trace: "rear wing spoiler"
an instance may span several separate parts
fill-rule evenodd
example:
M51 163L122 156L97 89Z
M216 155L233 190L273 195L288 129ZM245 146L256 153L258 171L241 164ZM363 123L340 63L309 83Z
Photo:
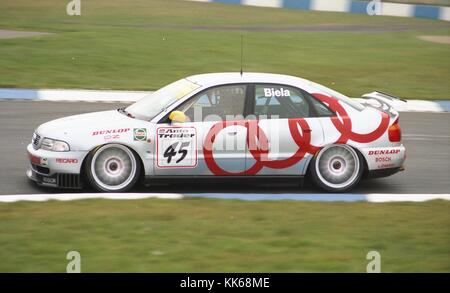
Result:
M393 112L401 111L405 109L407 101L396 96L379 91L376 91L362 95L362 99L369 100L364 104L379 108L386 111ZM369 101L374 99L375 103Z

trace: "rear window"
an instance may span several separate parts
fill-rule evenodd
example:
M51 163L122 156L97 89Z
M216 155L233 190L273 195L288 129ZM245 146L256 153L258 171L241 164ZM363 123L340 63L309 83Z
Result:
M365 110L365 106L358 102L354 99L348 97L338 92L317 83L311 82L311 86L312 86L325 93L345 103L359 111Z

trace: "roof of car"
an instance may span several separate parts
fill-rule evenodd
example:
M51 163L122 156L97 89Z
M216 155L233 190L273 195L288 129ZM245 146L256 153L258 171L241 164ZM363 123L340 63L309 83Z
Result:
M210 73L194 75L187 77L187 79L203 86L210 86L219 84L232 83L260 82L265 83L273 83L290 84L305 85L310 83L310 81L301 78L288 75L276 74L268 73L264 73L244 72L241 76L240 72L226 72L222 73Z
M266 73L244 72L241 76L241 72L226 72L222 73L210 73L194 75L187 77L186 79L202 86L203 87L208 87L225 84L242 83L269 83L289 85L300 88L308 92L323 93L348 104L357 109L361 109L362 105L346 96L340 93L319 84L313 82L309 80L293 76L280 74Z

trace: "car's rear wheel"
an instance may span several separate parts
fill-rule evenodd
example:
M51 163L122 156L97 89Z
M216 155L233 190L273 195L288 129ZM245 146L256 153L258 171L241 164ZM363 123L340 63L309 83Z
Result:
M135 185L139 178L141 170L141 166L140 163L131 149L123 145L117 144L106 144L91 152L85 165L87 178L91 186L99 191L106 192L122 192L127 191Z
M362 159L354 149L347 145L330 145L319 151L311 162L311 174L316 185L327 191L334 192L343 192L349 190L359 182L362 176L364 169Z

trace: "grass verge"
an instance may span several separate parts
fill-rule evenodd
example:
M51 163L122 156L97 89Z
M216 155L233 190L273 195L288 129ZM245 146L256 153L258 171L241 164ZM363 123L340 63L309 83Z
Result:
M82 272L137 272L312 272L365 272L367 263L366 254L373 249L381 253L382 272L437 272L450 271L450 236L448 228L450 224L450 203L446 201L436 201L421 203L392 203L378 204L359 202L354 203L334 202L327 203L282 201L278 202L247 202L235 200L186 199L181 200L161 200L153 199L126 201L96 200L84 200L69 202L54 201L39 203L24 202L0 204L0 272L64 272L67 264L66 255L68 251L75 250L81 253Z

